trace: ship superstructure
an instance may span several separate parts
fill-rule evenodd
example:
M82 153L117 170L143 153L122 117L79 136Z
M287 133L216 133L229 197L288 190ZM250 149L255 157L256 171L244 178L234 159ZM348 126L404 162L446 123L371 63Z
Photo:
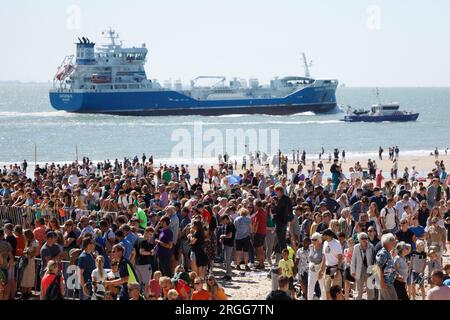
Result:
M316 113L328 112L336 107L335 91L338 85L338 80L320 80L311 78L309 71L310 64L303 53L306 76L292 76L272 79L269 85L261 85L256 78L247 80L235 78L228 82L224 76L201 76L191 81L189 88L183 88L181 81L166 81L162 86L157 80L148 80L145 67L148 57L148 50L145 44L139 47L124 48L117 33L111 29L103 33L109 40L108 44L99 46L84 37L78 39L76 46L76 55L65 57L54 78L54 88L50 92L50 99L54 109L83 113L100 113L124 115L188 115L192 114L205 115L238 114L268 114L281 115L312 111Z

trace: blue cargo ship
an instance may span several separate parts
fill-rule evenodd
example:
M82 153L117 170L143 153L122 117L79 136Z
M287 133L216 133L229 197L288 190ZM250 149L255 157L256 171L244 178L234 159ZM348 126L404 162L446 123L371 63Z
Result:
M202 76L191 81L190 88L183 88L181 81L176 81L174 85L170 82L166 82L162 85L156 80L148 79L144 68L147 60L148 51L145 44L140 47L124 48L116 31L110 30L103 33L109 40L108 44L98 47L87 38L83 37L76 44L76 55L67 56L59 67L54 79L54 86L49 95L51 104L55 109L76 113L95 113L136 116L191 115L261 114L276 115L287 115L305 112L325 113L337 108L335 91L339 81L331 79L313 79L309 73L309 64L303 54L306 76L293 76L273 79L268 86L261 85L257 79L244 80L235 78L226 84L226 77Z

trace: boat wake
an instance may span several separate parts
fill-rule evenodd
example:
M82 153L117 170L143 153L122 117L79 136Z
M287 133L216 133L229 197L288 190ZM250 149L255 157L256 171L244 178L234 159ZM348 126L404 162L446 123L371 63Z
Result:
M77 116L77 115L63 111L59 111L37 112L22 112L6 111L2 111L4 112L0 112L0 117L16 118L27 117L44 117L42 118L49 117L73 117Z

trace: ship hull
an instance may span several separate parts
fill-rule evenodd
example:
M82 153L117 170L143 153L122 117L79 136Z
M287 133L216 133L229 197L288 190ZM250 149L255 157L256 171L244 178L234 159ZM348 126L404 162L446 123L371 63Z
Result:
M398 115L373 116L368 116L370 115L364 116L356 116L358 115L345 116L344 120L342 121L349 122L406 122L415 121L418 119L419 115L417 112L416 114Z
M284 98L249 99L197 100L177 91L156 91L116 92L112 91L106 92L82 92L60 91L55 90L50 92L50 100L53 107L58 110L76 113L94 113L118 115L133 116L200 115L211 116L235 114L252 114L287 115L305 112L326 113L336 108L335 87L311 87L300 90Z

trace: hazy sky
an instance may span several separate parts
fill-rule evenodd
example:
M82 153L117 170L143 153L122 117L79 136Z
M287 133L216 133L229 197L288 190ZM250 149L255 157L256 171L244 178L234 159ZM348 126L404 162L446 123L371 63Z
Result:
M275 76L300 75L304 73L300 60L300 52L305 51L313 63L312 76L336 78L350 86L450 86L450 0L421 1L417 0L317 0L220 0L141 0L112 1L104 0L57 0L16 0L2 2L0 6L0 33L1 37L0 80L45 81L52 79L57 67L65 55L74 53L77 36L86 36L96 42L102 42L101 31L111 26L117 30L127 45L138 46L145 42L150 50L149 60L146 67L149 78L168 79L181 79L185 82L199 75L223 75L229 77L256 77L265 82Z

